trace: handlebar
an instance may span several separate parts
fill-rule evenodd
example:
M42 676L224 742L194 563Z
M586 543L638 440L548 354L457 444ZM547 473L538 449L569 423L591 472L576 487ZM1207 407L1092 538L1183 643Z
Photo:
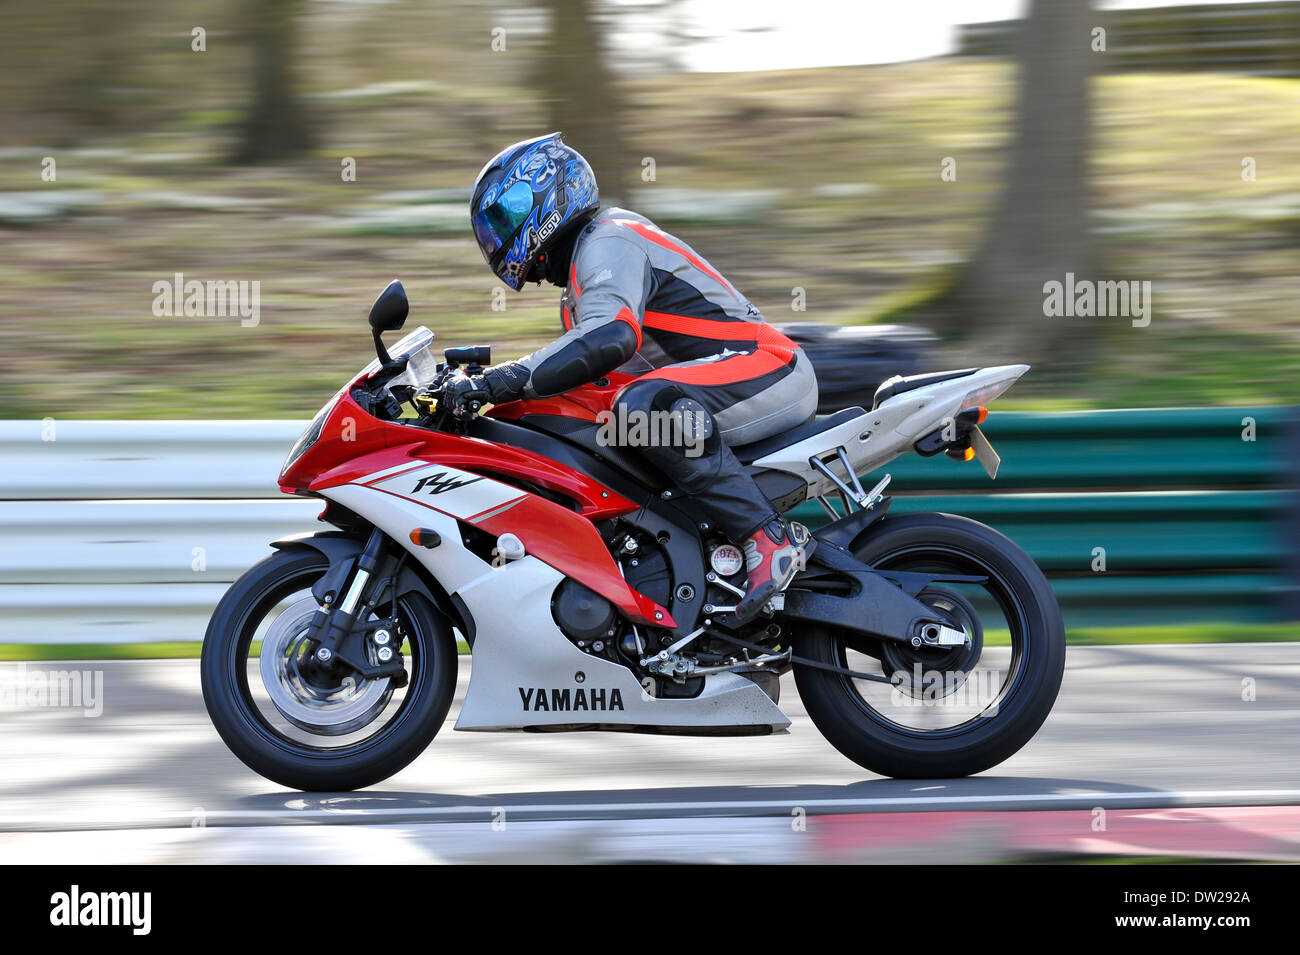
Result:
M445 405L445 393L447 385L456 378L464 374L463 370L449 362L440 366L436 377L421 389L419 396L431 409L435 401L437 406L436 414L442 419L453 414L452 410ZM467 414L454 416L458 418L470 417L478 413L485 404L478 399L471 399L465 403L464 408ZM477 349L469 348L465 349L448 349L449 353L456 351L472 352Z

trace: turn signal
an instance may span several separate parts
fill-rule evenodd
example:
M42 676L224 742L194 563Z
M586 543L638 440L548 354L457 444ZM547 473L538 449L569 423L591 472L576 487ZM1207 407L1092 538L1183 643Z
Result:
M440 536L435 530L428 528L415 528L410 532L409 537L412 542L418 546L429 548L437 547L441 542Z

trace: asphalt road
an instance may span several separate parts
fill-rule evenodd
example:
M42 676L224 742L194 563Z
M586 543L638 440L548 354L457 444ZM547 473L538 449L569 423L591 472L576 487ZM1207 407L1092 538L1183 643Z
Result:
M1299 805L1300 788L1300 643L1072 648L1057 708L1036 738L1011 760L976 778L922 782L876 778L843 757L818 735L787 677L781 703L794 722L788 734L734 739L605 734L460 734L450 730L468 681L468 659L462 662L457 700L444 731L411 767L372 790L334 796L286 791L254 775L229 754L205 717L195 660L26 664L25 668L102 671L102 714L4 702L0 714L0 833L0 859L77 858L93 848L123 862L203 857L229 861L350 858L479 858L471 848L510 823L517 838L505 855L527 856L539 839L552 849L615 820L638 840L633 857L660 857L650 847L670 842L695 851L671 857L777 861L786 850L760 853L792 828L790 817L933 811L1138 809L1160 807ZM245 835L200 852L187 829ZM329 841L313 841L294 821L330 831Z

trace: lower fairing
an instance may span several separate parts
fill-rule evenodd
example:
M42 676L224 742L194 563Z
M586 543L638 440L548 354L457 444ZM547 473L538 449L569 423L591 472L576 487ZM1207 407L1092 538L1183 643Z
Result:
M461 730L547 730L598 728L671 733L766 733L787 728L791 721L756 683L732 672L707 675L702 692L692 698L655 698L626 666L582 652L562 632L553 619L550 600L565 575L531 555L494 567L464 546L455 518L424 503L358 482L321 491L386 532L428 570L473 618L474 636L470 685L455 728ZM433 528L442 542L429 549L409 543L412 528Z
M550 597L563 578L559 573L534 558L526 557L477 579L458 593L475 616L477 630L470 687L455 728L469 730L544 729L632 729L677 732L729 729L764 733L787 727L791 722L756 683L732 673L710 675L698 697L665 699L652 697L625 666L581 652L559 629L550 615Z

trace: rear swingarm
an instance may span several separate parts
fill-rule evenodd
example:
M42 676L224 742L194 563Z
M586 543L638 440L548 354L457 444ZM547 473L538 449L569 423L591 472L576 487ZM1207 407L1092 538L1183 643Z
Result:
M966 644L969 639L965 633L952 627L929 606L914 596L935 582L983 583L986 578L893 571L879 572L864 564L843 547L822 538L806 569L784 594L784 605L778 615L784 620L818 624L918 647L926 645L940 647Z

